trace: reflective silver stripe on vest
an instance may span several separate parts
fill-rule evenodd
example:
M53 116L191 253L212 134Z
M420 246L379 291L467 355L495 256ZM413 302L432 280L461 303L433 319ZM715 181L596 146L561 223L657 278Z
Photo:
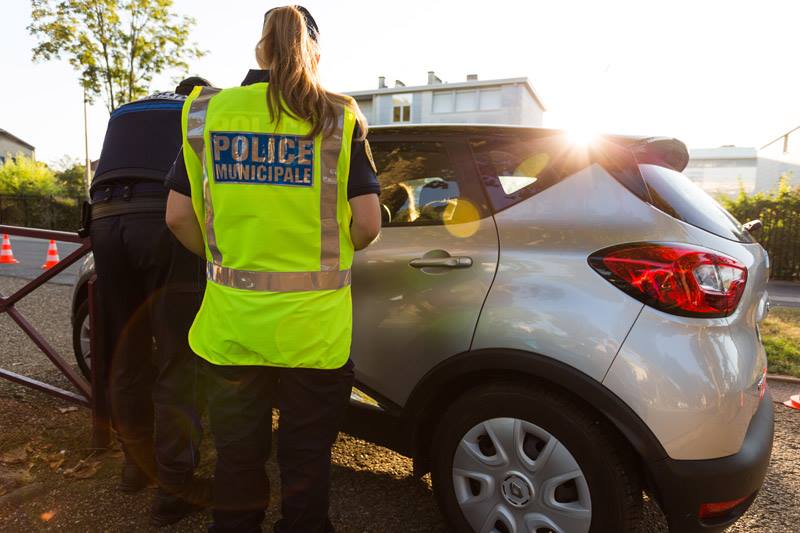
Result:
M213 259L218 264L222 262L222 255L218 247L214 229L214 214L207 170L204 132L207 111L210 99L221 91L221 89L206 87L202 87L200 94L192 101L187 118L187 140L202 164L203 176L203 193L205 213L206 240Z
M240 270L222 266L211 262L207 262L206 272L207 278L215 283L229 287L240 289L257 291L286 292L335 290L351 285L351 271L287 272L273 272Z
M338 114L336 130L330 135L323 137L321 144L321 171L320 212L321 234L321 255L320 262L322 271L338 271L340 267L340 255L339 224L337 216L338 206L338 162L341 151L344 122L344 110L340 109Z

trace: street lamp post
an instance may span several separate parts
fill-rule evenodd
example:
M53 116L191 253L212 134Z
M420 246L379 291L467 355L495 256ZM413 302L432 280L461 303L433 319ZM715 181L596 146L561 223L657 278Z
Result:
M87 106L87 91L84 84L83 91L83 104L84 118L85 164L85 185L87 196L88 196L90 187L91 173L88 145L88 129Z

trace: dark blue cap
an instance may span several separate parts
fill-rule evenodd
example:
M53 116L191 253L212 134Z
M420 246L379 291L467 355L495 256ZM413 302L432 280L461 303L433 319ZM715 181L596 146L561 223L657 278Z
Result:
M314 41L319 41L319 29L316 22L310 13L305 7L298 5L294 5L294 7L300 11L304 17L307 29L310 36ZM264 16L264 20L266 20L267 16L273 11L278 8L272 8L266 12Z

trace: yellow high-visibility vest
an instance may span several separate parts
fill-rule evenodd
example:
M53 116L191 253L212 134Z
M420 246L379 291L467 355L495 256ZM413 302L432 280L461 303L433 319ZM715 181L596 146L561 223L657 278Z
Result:
M207 263L207 280L204 300L188 335L191 348L200 356L216 365L256 365L329 369L341 367L349 357L352 327L351 272L354 250L349 228L351 213L347 196L351 144L356 117L350 108L341 108L335 134L306 138L312 126L285 113L277 123L266 106L267 82L222 90L197 86L184 104L182 120L184 158L190 181L193 207L203 233Z

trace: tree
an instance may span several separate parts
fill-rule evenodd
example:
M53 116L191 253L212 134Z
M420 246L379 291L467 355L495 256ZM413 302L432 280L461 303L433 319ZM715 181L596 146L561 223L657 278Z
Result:
M74 69L80 72L81 82L90 101L101 94L110 113L120 105L146 95L153 76L171 70L188 71L188 61L202 56L206 53L189 40L189 32L195 21L190 17L176 15L171 11L173 0L31 0L32 21L27 30L39 40L33 51L33 61L67 58Z
M0 168L0 194L29 195L53 195L61 192L53 171L45 164L20 154L13 158L8 158Z
M72 198L82 197L86 195L85 174L85 166L80 160L65 156L58 161L55 165L56 169L55 174L55 178L60 190L60 194L67 197Z

